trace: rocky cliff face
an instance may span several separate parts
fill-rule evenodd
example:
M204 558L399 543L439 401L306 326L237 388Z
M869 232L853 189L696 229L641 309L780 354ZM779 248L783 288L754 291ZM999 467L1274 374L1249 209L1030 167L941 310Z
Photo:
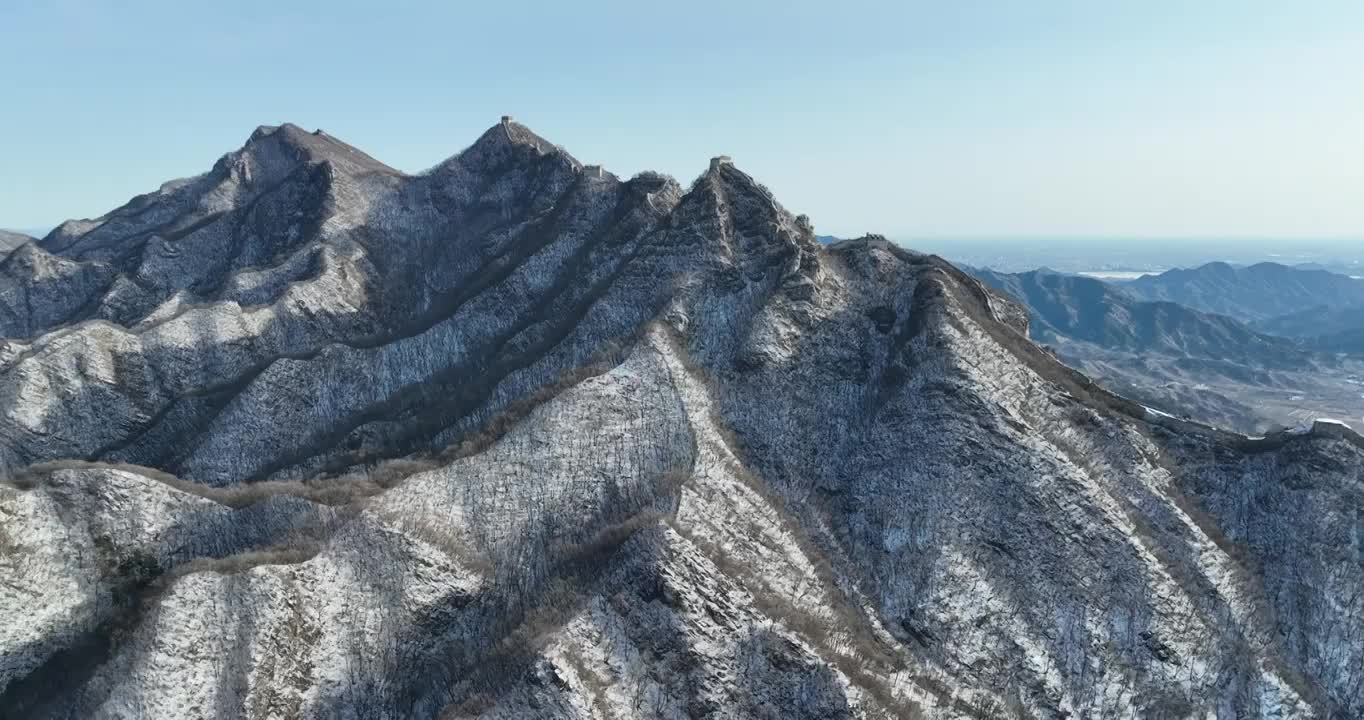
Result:
M310 718L1351 717L1364 712L1363 440L1336 425L1253 440L1158 416L1105 391L1028 341L1025 311L944 262L871 237L821 246L808 220L787 213L764 187L721 157L688 188L653 173L624 180L576 159L517 124L506 121L427 174L406 177L332 138L289 126L262 129L203 176L167 185L95 221L70 222L7 260L0 292L0 469L0 708L6 717Z

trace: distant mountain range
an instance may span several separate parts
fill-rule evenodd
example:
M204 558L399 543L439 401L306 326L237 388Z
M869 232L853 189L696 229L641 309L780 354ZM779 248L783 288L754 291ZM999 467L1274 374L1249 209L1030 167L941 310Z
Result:
M1175 269L1156 275L1148 275L1123 283L1124 290L1141 299L1171 301L1198 310L1222 314L1247 322L1259 322L1320 307L1339 308L1364 305L1364 281L1324 270L1302 269L1274 263L1261 263L1240 268L1223 262L1215 262L1191 269Z
M1211 263L1197 268L1174 270L1121 283L1122 290L1140 298L1170 300L1196 309L1224 314L1246 322L1257 332L1292 339L1304 348L1323 352L1364 354L1364 280L1308 265L1290 266L1273 263L1237 267L1224 263Z
M1358 388L1361 363L1322 352L1346 352L1364 349L1364 332L1353 331L1363 314L1351 309L1305 311L1303 315L1317 314L1315 324L1306 318L1253 326L1226 315L1192 309L1176 302L1140 299L1125 283L1041 270L1013 274L972 268L968 270L986 284L1014 298L1028 307L1030 337L1051 347L1062 359L1129 397L1154 407L1250 434L1277 426L1300 424L1317 414L1359 419L1364 413L1364 403ZM1289 276L1300 273L1295 282L1283 280L1284 272L1263 273L1280 281L1261 286L1262 303L1292 303L1292 298L1310 293L1322 273L1284 268ZM1292 289L1289 299L1276 298L1276 290ZM1296 334L1283 331L1291 326L1308 331ZM1241 279L1245 285L1254 285L1254 274ZM1218 275L1222 268L1212 267L1199 270ZM1331 276L1327 281L1336 286L1340 276Z
M1308 270L1323 270L1356 278L1364 277L1364 265L1359 261L1341 261L1315 262L1305 262L1292 265L1295 269Z
M1364 326L1364 305L1337 306L1321 305L1304 310L1259 321L1251 324L1258 331L1287 338L1298 338L1305 339L1332 335L1347 332Z
M1156 352L1170 355L1206 358L1240 358L1268 368L1300 368L1310 365L1308 355L1287 340L1262 334L1227 316L1196 311L1177 303L1166 301L1143 301L1127 293L1123 286L1088 277L1055 273L1043 270L1012 274L972 269L972 273L991 286L1025 303L1030 310L1032 338L1049 343L1060 337L1094 344L1107 349L1129 352Z

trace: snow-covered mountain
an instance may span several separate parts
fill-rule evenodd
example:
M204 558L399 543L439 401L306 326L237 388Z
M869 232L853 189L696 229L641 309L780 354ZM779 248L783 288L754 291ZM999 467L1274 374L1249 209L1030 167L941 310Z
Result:
M1028 340L1026 311L945 262L872 236L821 246L810 223L723 157L686 188L653 172L626 179L588 165L506 118L466 150L420 176L407 176L330 137L288 125L262 129L205 175L165 185L96 220L69 222L4 260L0 295L0 645L0 713L9 718L325 718L1352 717L1364 713L1364 439L1335 423L1254 439L1175 420L1109 393Z

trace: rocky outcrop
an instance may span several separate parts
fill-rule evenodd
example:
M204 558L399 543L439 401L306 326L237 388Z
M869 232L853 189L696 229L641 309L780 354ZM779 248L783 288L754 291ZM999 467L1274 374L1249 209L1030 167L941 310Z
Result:
M621 180L506 119L465 151L419 176L405 176L328 137L289 126L262 129L204 176L167 185L97 220L63 224L7 276L11 298L81 299L11 303L0 357L0 567L0 707L17 717L762 717L1345 717L1360 713L1364 574L1358 536L1364 452L1347 429L1250 439L1160 418L1098 386L1028 340L1026 311L945 262L872 237L820 245L810 224L725 158L687 187L652 172Z
M0 230L0 259L2 259L13 250L27 243L34 241L34 238L24 234L5 230Z

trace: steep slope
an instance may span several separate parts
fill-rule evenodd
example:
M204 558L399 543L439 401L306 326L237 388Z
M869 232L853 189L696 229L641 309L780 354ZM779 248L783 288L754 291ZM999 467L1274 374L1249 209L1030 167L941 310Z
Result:
M1364 304L1364 281L1325 271L1300 269L1273 263L1261 263L1246 267L1234 267L1225 263L1210 263L1198 268L1172 270L1156 275L1148 275L1123 284L1124 289L1142 299L1170 301L1198 310L1226 315L1247 322L1259 321L1320 306L1339 307Z
M237 159L262 141L304 148L243 162L252 179L215 172L134 202L99 223L63 226L42 243L50 257L138 285L133 296L99 290L68 316L15 304L12 338L0 350L1 457L12 478L0 487L0 707L19 717L546 717L1324 717L1363 713L1364 565L1356 532L1364 523L1364 439L1333 424L1256 441L1161 417L1103 390L1027 339L1027 311L941 260L870 237L821 247L807 218L791 216L750 176L720 157L688 188L650 172L622 181L504 119L466 150L423 176L402 176L333 142L290 129L258 132ZM89 283L78 271L16 285Z

